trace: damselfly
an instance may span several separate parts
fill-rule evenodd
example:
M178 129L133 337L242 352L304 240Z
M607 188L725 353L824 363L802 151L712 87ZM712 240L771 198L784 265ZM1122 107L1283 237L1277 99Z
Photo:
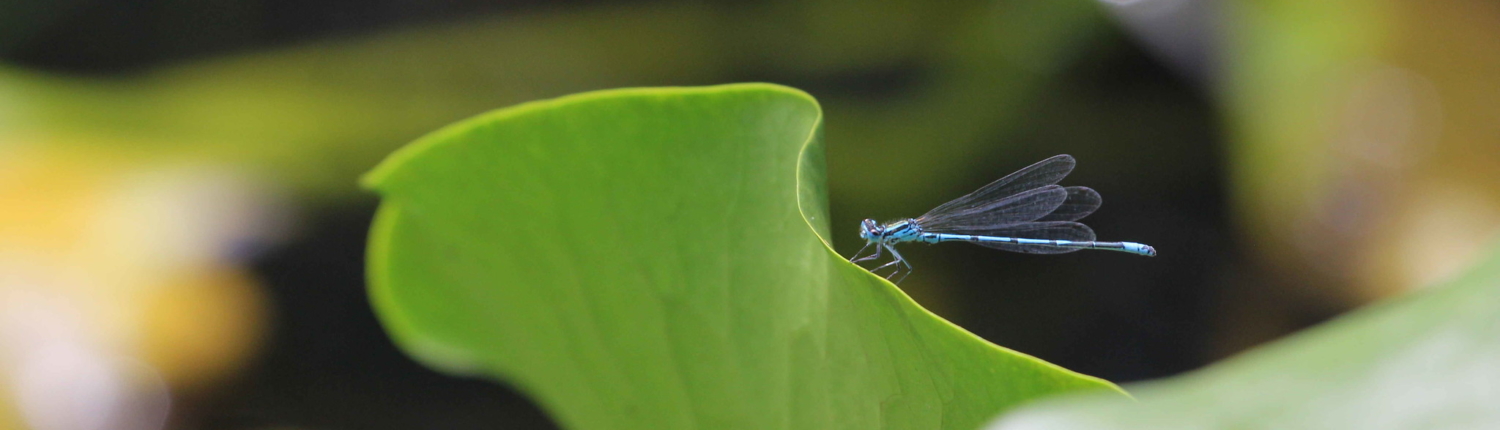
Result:
M1097 242L1091 228L1076 221L1094 212L1102 202L1100 195L1088 187L1077 186L1063 187L1056 184L1073 170L1076 162L1070 155L1057 155L1017 171L964 196L939 206L917 218L900 220L881 225L870 219L863 219L859 235L868 242L850 261L857 262L881 258L882 250L890 252L893 260L871 270L876 271L892 266L896 269L886 277L891 278L905 266L908 276L914 269L895 249L895 245L906 242L937 243L959 241L1007 251L1037 254L1060 254L1085 249L1111 250L1153 257L1157 253L1151 246L1132 242ZM874 254L861 258L861 254L872 245L877 247Z

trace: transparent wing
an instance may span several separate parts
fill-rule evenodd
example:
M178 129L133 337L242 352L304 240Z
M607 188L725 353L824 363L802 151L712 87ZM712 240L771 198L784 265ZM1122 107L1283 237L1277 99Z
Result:
M961 234L1053 240L1088 241L1094 241L1096 237L1092 229L1081 223L1068 221L1048 221L1044 222L1027 223L1004 229L962 232ZM1036 254L1057 254L1073 252L1080 248L1066 248L1038 245L1027 245L996 243L975 243L981 246L1013 252Z
M924 231L941 233L996 229L1037 220L1054 212L1067 200L1069 193L1066 188L1055 185L1047 185L1042 187L1023 191L1012 196L988 202L984 205L953 211L935 214L931 212L915 220Z
M1023 192L1015 196L995 202L990 205L963 211L932 215L926 215L916 220L924 230L935 232L971 231L978 229L996 229L1015 224L1034 221L1076 221L1094 212L1102 204L1102 199L1096 191L1086 187L1059 187L1052 185ZM1061 188L1063 198L1059 199L1058 194L1053 188Z
M1067 199L1052 212L1036 220L1038 221L1075 221L1089 215L1098 209L1102 203L1102 197L1094 190L1087 187L1075 186L1065 188L1067 195Z
M1076 164L1075 158L1065 154L1051 157L1007 175L975 191L934 208L918 219L939 219L957 214L972 213L979 209L995 207L994 203L1025 191L1057 183L1071 172Z

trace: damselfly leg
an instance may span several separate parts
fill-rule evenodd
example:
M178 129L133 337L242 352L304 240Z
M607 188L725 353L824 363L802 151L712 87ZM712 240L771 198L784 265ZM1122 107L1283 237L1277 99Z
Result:
M889 262L870 270L872 273L883 269L887 267L894 266L894 271L886 276L888 280L892 279L894 275L901 272L902 266L905 266L907 270L905 275L902 276L901 280L908 276L914 269L910 263L908 262L891 246L882 244L881 247L890 251L893 255L893 260ZM899 283L899 280L894 281Z
M883 245L877 245L876 250L872 255L856 259L850 260L855 263L872 260L877 260L881 257ZM864 248L862 248L860 253L862 253ZM869 243L865 246L868 247Z
M851 257L849 261L854 262L864 261L864 259L860 259L860 255L864 253L866 249L868 249L874 242L867 242L867 244L863 247Z

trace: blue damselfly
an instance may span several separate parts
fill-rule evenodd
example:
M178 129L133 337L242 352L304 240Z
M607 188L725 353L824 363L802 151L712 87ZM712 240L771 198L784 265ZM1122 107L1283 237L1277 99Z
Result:
M1132 242L1098 242L1092 229L1076 221L1097 210L1103 200L1097 192L1087 187L1077 186L1062 187L1056 184L1073 170L1076 162L1070 155L1057 155L1017 171L964 196L939 206L919 217L899 220L881 225L871 219L862 220L859 236L868 242L850 261L856 262L879 259L884 249L892 254L892 261L875 268L871 272L895 266L888 279L906 268L906 277L914 268L895 250L895 245L906 242L938 243L958 241L1006 251L1037 254L1060 254L1085 249L1110 250L1155 257L1156 251L1151 246ZM871 256L860 257L872 244L877 249Z

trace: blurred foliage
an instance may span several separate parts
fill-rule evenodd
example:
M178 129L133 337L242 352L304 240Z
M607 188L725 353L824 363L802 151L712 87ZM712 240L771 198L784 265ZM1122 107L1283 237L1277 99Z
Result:
M7 390L0 390L0 427L18 429L22 428L26 425L18 410L15 397Z
M1229 55L1229 106L1238 139L1233 156L1247 232L1256 232L1261 254L1291 274L1304 274L1316 282L1353 283L1353 291L1324 291L1336 300L1367 300L1444 279L1474 261L1482 249L1474 235L1495 233L1500 222L1500 187L1487 179L1500 169L1500 137L1493 120L1500 111L1500 86L1485 77L1500 73L1500 55L1495 55L1500 24L1500 7L1490 1L1381 1L1248 1L1233 8L1235 55ZM1447 230L1429 223L1433 216L1461 224Z
M283 50L173 66L122 79L73 78L13 70L0 72L0 90L12 107L0 111L8 142L62 135L75 145L124 145L168 157L194 156L256 166L267 176L294 188L324 193L349 193L351 179L396 145L447 122L491 107L586 90L627 86L707 83L749 74L794 82L861 68L924 75L924 84L889 104L834 103L844 123L835 132L861 144L848 146L850 161L892 166L891 179L962 161L987 147L984 134L1011 122L995 116L1014 112L1043 79L1076 52L1102 16L1088 2L1008 3L1002 6L972 0L934 9L921 2L891 2L838 26L820 24L847 15L837 1L708 7L665 4L605 7L474 20L463 24L414 28L359 39L326 41ZM902 153L917 137L966 150ZM858 182L885 191L908 181L885 180ZM830 98L861 96L829 87Z
M1193 373L1132 388L1140 402L1121 402L1116 399L1068 397L1032 406L1005 417L991 429L1192 429L1215 428L1250 429L1472 429L1500 427L1500 383L1500 300L1500 247L1491 246L1491 256L1468 274L1448 284L1363 309L1248 353Z
M642 89L589 93L497 111L446 128L396 152L365 180L384 197L369 245L371 296L389 332L412 354L441 369L499 377L522 387L567 428L925 428L968 429L1021 402L1058 392L1113 389L1111 385L990 344L922 309L893 285L846 261L829 247L820 108L807 94L783 87L755 84L683 89Z
M0 168L0 205L10 209L0 212L0 264L7 276L0 287L0 309L7 310L5 323L28 336L77 337L111 350L147 356L151 364L163 367L163 378L183 388L195 388L239 366L256 346L263 310L258 291L244 268L233 265L235 248L255 243L259 233L254 209L265 203L241 179L198 166L142 165L121 164L104 151L77 152L29 150L10 152ZM63 313L35 321L36 312L54 308Z
M1252 260L1271 270L1260 286L1238 290L1226 299L1224 326L1235 330L1221 334L1221 351L1236 351L1294 329L1297 309L1344 309L1451 278L1478 260L1488 239L1500 232L1500 183L1493 180L1500 167L1500 131L1494 118L1500 117L1500 88L1491 77L1500 72L1500 3L1468 0L1437 2L1382 0L1365 2L1319 1L1235 1L1225 5L1224 104L1233 139L1228 158L1239 234L1250 248Z
M643 80L688 79L701 67L685 67L707 51L697 39L677 32L694 32L693 21L707 24L700 13L671 10L624 10L533 17L525 23L483 22L406 31L359 40L327 42L281 51L172 67L121 80L69 78L16 71L0 74L0 91L14 107L2 111L8 140L22 143L63 135L74 145L123 147L157 157L188 158L249 165L264 177L293 188L325 196L352 193L354 178L397 144L444 123L501 104L545 96L582 87L629 85ZM512 59L508 61L454 61L461 58Z
M25 408L35 429L103 422L129 429L122 421L149 422L165 412L163 381L187 392L222 382L225 376L241 369L259 345L265 311L260 292L244 268L234 264L233 249L256 240L255 207L264 208L249 186L230 175L200 166L121 163L123 157L104 150L76 151L32 147L8 151L0 164L0 232L0 370L0 395L8 404L0 409L0 425L10 411Z

